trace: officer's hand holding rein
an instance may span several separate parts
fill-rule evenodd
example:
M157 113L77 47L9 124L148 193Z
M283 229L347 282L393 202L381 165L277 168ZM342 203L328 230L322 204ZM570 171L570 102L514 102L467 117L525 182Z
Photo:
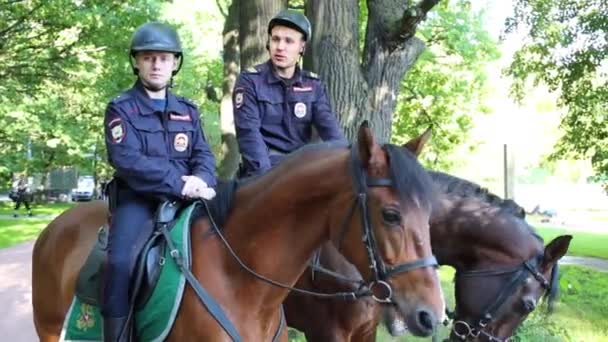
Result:
M198 177L194 176L182 176L182 179L185 183L184 187L182 191L182 195L188 198L200 198L208 200L214 198L216 194L214 189L210 188L203 180Z

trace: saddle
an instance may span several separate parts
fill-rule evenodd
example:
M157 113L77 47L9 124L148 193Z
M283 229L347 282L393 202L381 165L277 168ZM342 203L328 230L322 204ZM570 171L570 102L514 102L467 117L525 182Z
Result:
M158 229L154 229L152 236L148 239L137 258L134 269L131 275L130 296L131 310L138 309L144 305L150 297L155 286L158 281L164 261L163 257L166 246L166 242L161 233ZM98 238L90 253L77 278L75 295L85 303L96 306L101 306L102 300L102 288L105 265L107 256L108 236L108 226L104 225L99 229ZM165 223L169 230L173 227L179 211L184 207L183 203L165 201L158 206L154 221L147 224L154 224L156 228Z

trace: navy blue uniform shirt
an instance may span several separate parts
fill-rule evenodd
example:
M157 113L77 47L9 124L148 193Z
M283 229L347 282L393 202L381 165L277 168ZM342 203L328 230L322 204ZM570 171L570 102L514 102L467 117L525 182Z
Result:
M263 173L279 162L283 154L290 153L310 142L313 125L323 141L345 140L329 103L324 86L315 74L301 69L297 66L293 77L289 80L281 79L274 71L270 61L242 72L236 82L233 97L234 116L237 139L245 170L245 176L257 175Z
M115 168L117 177L123 181L134 191L154 197L171 199L182 198L181 192L184 184L180 176L189 175L198 176L211 187L216 186L215 167L215 160L202 131L199 113L196 106L185 98L178 97L167 91L166 110L157 110L164 103L150 99L139 80L133 87L110 102L106 110L104 126L109 163Z

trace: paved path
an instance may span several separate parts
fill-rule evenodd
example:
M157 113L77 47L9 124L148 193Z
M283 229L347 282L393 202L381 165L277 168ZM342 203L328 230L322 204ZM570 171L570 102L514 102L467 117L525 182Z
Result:
M25 342L37 341L31 313L31 254L34 242L30 241L8 248L0 249L0 307L2 311L0 318L0 341ZM575 264L587 266L603 272L608 272L608 260L592 258L571 257L567 256L562 259L561 264Z
M30 241L10 248L0 249L0 306L2 313L0 316L0 329L1 335L0 340L4 341L19 342L28 342L37 341L32 318L31 295L31 254L34 242Z
M576 265L589 267L598 271L603 272L608 272L608 260L604 259L588 257L565 256L560 260L560 264L567 265Z

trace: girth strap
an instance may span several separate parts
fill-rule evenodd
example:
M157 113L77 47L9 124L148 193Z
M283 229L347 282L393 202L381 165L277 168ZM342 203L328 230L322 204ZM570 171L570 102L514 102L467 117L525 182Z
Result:
M166 223L158 226L165 239L170 250L170 254L186 278L186 279L208 311L226 332L234 342L239 342L243 341L235 327L225 314L222 308L206 290L202 286L198 280L194 276L188 267L184 263L183 258L174 244L168 232Z

